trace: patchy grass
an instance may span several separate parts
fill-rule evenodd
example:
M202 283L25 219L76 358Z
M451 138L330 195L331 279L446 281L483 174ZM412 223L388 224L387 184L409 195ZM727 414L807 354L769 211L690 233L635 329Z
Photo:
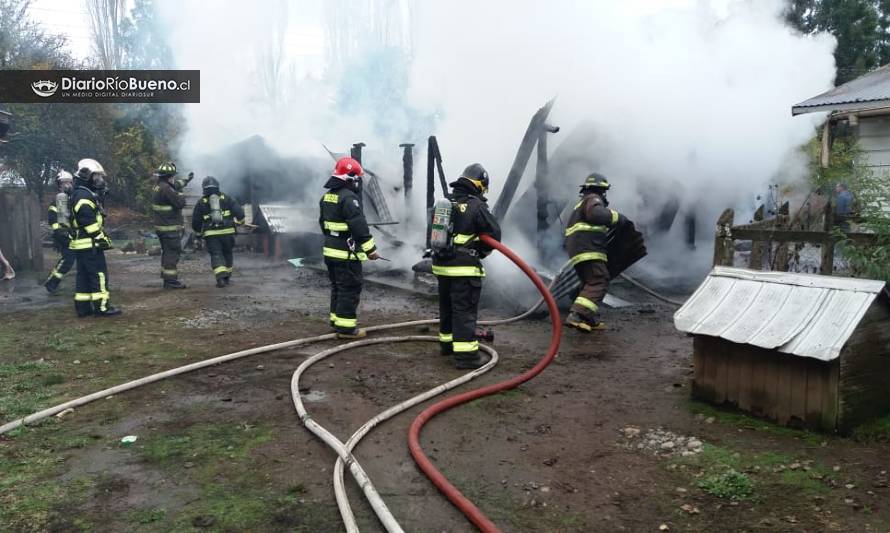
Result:
M511 493L507 487L486 485L478 479L458 479L455 483L468 498L479 506L491 520L498 524L508 525L507 529L511 531L535 532L544 531L555 533L581 531L587 530L584 515L579 512L566 510L564 506L559 505L559 495L552 493L532 493L529 499L523 500ZM543 506L545 502L549 502L547 506Z
M766 420L747 415L737 410L723 409L695 400L687 399L687 407L693 413L707 418L713 417L716 422L783 437L801 440L808 444L816 445L826 440L826 436L811 431L796 429L772 423Z
M852 436L853 440L863 443L877 443L890 442L890 415L872 420L861 425L854 430Z
M91 529L91 525L84 519L73 519L60 511L70 503L88 494L93 483L86 477L67 479L62 478L67 451L87 446L88 438L63 432L36 438L35 430L26 429L15 431L15 438L26 441L27 445L14 449L10 446L0 443L0 520L0 531L40 531L47 530L86 531Z
M752 495L754 491L754 486L752 481L747 475L732 468L728 468L722 471L708 473L698 482L698 486L707 493L720 498L735 500L742 500L746 499Z
M140 509L130 513L130 517L131 521L141 524L150 524L161 521L166 517L166 509L162 508L150 508L148 509Z
M810 460L802 460L788 455L772 452L755 453L721 446L706 444L700 454L676 459L669 464L668 469L682 472L691 477L697 486L707 493L716 497L733 500L758 499L767 493L799 494L807 496L824 495L835 481L829 468Z

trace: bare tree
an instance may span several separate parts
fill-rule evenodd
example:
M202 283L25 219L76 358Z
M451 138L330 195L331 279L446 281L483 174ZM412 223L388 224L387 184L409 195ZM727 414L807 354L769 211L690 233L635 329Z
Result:
M276 23L266 34L260 44L257 53L257 70L264 98L273 109L279 109L287 104L290 79L288 75L290 71L286 58L285 41L288 29L288 12L287 3L283 0L277 0L274 9Z
M83 0L89 14L93 40L93 49L102 69L114 70L123 66L124 44L122 36L123 22L126 18L125 0Z

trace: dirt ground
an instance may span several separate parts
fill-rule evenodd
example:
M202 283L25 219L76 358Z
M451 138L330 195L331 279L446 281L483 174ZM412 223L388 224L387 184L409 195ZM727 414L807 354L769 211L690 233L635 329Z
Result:
M674 331L671 306L654 304L620 285L623 298L647 304L605 311L609 331L588 336L566 331L559 356L543 374L516 390L472 403L435 418L423 433L422 443L439 468L505 531L890 531L890 423L881 420L850 439L787 429L690 401L691 339ZM333 453L299 423L290 396L290 377L300 361L331 343L255 356L189 374L95 402L65 415L0 437L0 531L342 531L332 491ZM205 255L195 254L180 264L187 291L161 291L156 257L111 256L112 299L126 314L112 319L75 319L72 306L73 277L66 278L62 296L47 296L36 277L21 275L14 286L0 284L0 421L4 422L65 400L150 373L249 347L327 332L327 275L238 255L231 288L215 289ZM309 370L304 379L310 415L344 440L368 418L401 400L458 375L432 343L413 343L372 348L339 354ZM457 532L474 530L416 468L407 450L407 429L419 406L376 428L355 452L405 531ZM534 364L549 342L549 321L535 320L496 328L494 345L503 359L494 370L461 390L513 376ZM435 316L435 300L371 283L363 293L360 322L369 325ZM350 479L351 501L364 531L383 530ZM127 434L139 437L131 447L119 443ZM501 316L497 310L485 309L484 317Z

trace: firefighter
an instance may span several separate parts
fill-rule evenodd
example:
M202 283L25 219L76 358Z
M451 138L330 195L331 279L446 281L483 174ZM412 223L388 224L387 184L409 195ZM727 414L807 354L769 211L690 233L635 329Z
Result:
M331 285L330 323L339 338L360 338L366 335L365 330L357 328L357 309L363 284L362 261L379 259L376 246L363 212L361 194L362 166L354 159L345 156L337 161L331 177L324 186L328 191L321 197L319 223L324 235L323 254Z
M581 186L581 199L575 206L567 225L564 245L582 285L579 294L575 299L566 320L566 325L584 332L606 329L606 325L599 320L599 307L606 293L609 281L608 258L607 248L610 231L622 223L624 217L614 210L608 208L606 193L611 187L606 177L597 173L589 174Z
M104 168L94 159L82 159L77 166L78 170L74 176L74 187L69 201L70 219L72 230L69 248L74 251L77 265L75 307L78 317L95 316L101 317L118 315L122 312L110 305L108 273L104 251L113 248L111 240L104 232L104 217L102 203L106 189Z
M234 199L220 192L220 186L218 180L211 176L207 176L202 182L203 197L197 202L193 212L192 227L196 234L203 237L209 254L217 288L223 288L229 285L233 269L233 251L235 243L236 224L243 224L245 216L242 206Z
M483 277L485 273L481 260L492 251L479 240L479 234L484 233L499 241L501 236L501 230L496 220L489 211L483 194L488 191L489 175L481 164L476 163L467 167L458 179L450 184L452 192L449 198L452 202L452 246L446 251L434 252L432 270L438 281L440 317L439 341L443 356L454 354L456 367L460 369L474 369L483 365L485 361L479 353L476 335L476 324Z
M54 247L60 254L60 258L49 275L44 285L47 291L51 294L57 293L61 281L74 265L75 261L75 252L69 248L70 239L70 222L69 199L73 189L73 176L68 171L61 170L56 177L57 193L54 203L48 207L48 222L51 228Z
M186 285L179 281L177 268L182 250L182 241L183 223L182 210L185 206L186 200L182 192L195 175L191 171L186 179L176 179L176 167L174 163L170 162L160 165L155 173L157 184L153 190L153 201L152 210L154 214L155 229L161 245L161 275L164 289L185 289Z

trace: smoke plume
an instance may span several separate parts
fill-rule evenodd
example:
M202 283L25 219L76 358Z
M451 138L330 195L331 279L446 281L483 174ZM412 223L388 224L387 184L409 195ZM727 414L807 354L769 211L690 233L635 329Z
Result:
M830 87L834 76L831 35L801 36L782 22L782 1L676 0L672 2L533 0L342 1L323 7L319 1L302 2L299 14L282 2L207 2L172 0L162 3L178 67L202 70L202 104L188 106L183 157L218 149L257 133L283 155L322 157L321 142L342 150L356 140L369 143L366 163L383 171L388 191L400 181L400 142L413 142L422 147L428 134L437 134L450 178L471 162L483 162L493 177L491 200L495 200L532 113L552 97L558 97L549 121L563 130L550 138L550 152L580 163L563 168L564 175L550 176L562 195L573 197L586 172L599 171L610 177L612 206L644 225L656 217L654 204L640 200L646 194L678 196L681 211L698 215L700 235L709 234L715 217L727 206L750 211L768 183L798 180L804 169L795 151L812 136L819 116L791 117L790 106ZM325 30L328 63L324 70L308 68L312 54L300 55L300 46L281 46L282 34ZM385 18L372 25L358 18L352 28L378 27L375 40L362 33L360 47L343 45L350 18L343 13L352 6L367 16ZM392 191L393 209L401 218L423 210L423 190L417 190L411 206L401 207L400 195ZM518 236L505 226L505 241L522 245L533 258L533 236ZM423 189L424 153L417 151L415 188ZM279 57L278 69L265 67L261 78L256 63ZM402 227L402 237L421 242L422 233ZM324 25L336 7L337 35ZM681 241L678 222L665 239ZM523 184L528 186L535 167L532 161ZM560 149L560 143L574 134L579 138ZM669 243L651 243L657 248L673 249Z

